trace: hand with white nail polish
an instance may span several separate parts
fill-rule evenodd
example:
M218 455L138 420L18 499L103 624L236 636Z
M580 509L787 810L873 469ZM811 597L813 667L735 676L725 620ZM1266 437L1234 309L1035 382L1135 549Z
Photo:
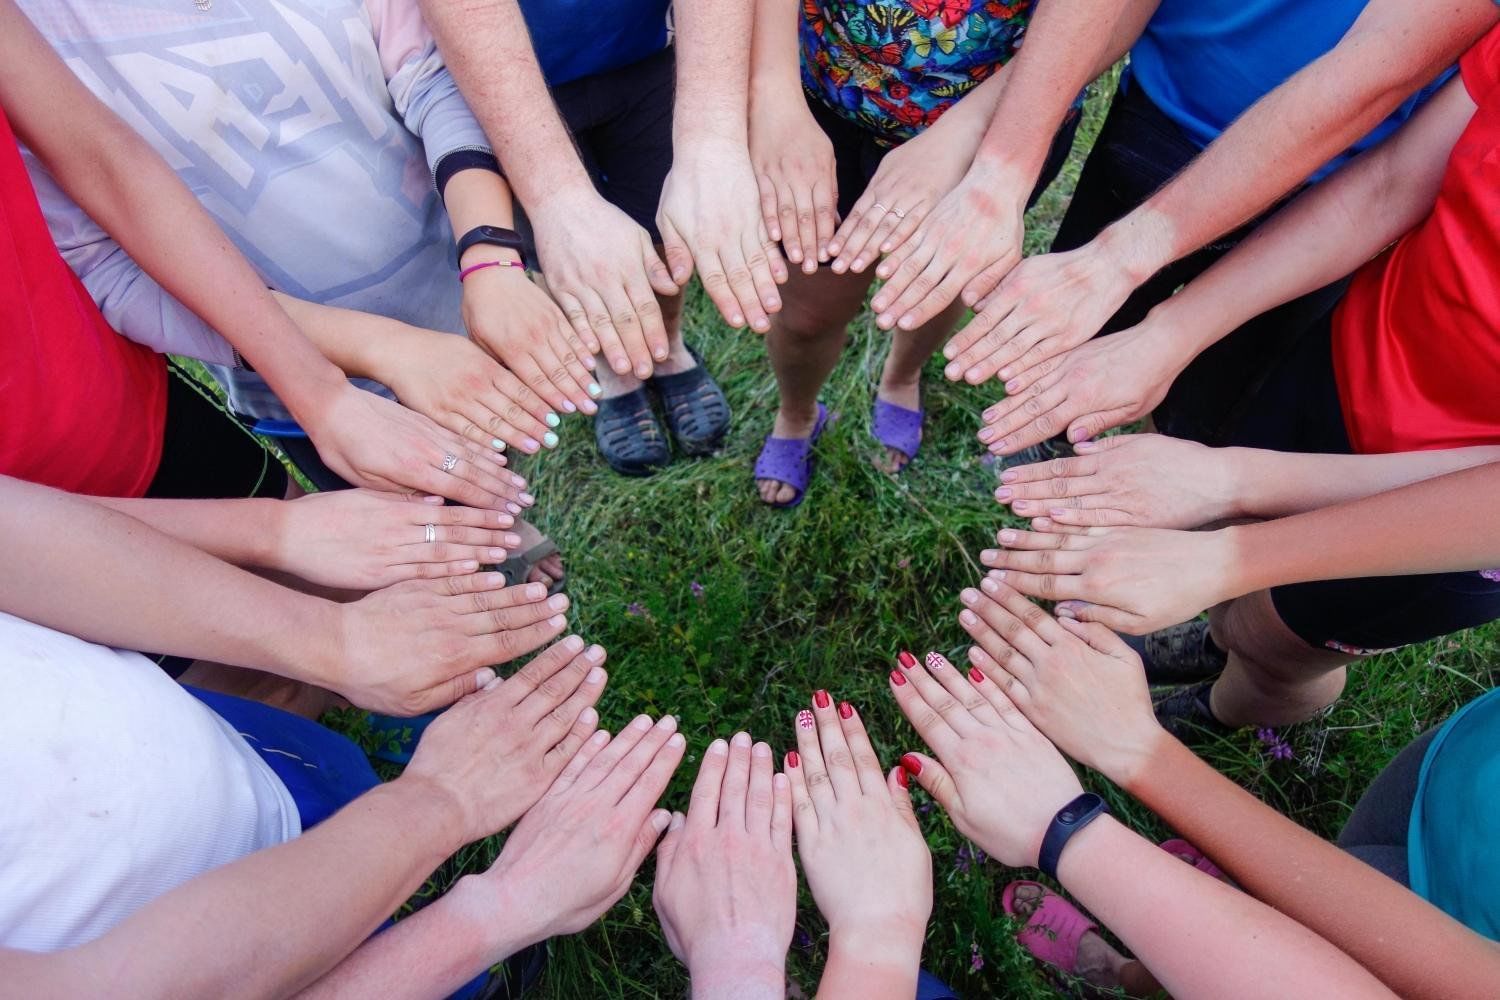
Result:
M689 968L694 998L726 996L732 987L736 998L768 997L777 1000L784 995L784 961L794 932L796 911L796 874L791 852L792 807L788 778L775 770L770 747L740 732L728 743L715 739L704 754L687 815L675 814L659 849L653 902L671 951Z
M598 715L594 707L605 688L605 651L597 645L587 647L581 638L572 635L545 649L509 678L492 677L482 688L457 702L430 723L400 781L425 781L445 793L453 806L465 844L510 827L537 802L597 727Z
M958 830L1002 863L1012 867L1036 867L1044 833L1060 808L1083 792L1079 780L1066 759L1017 708L1005 689L1007 685L978 671L960 671L939 654L930 655L925 669L907 655L889 680L899 708L936 756L913 752L902 756L902 767L948 812Z
M494 675L489 668L534 651L564 632L569 599L561 594L548 597L545 586L536 583L507 586L501 573L488 572L430 581L409 581L376 591L352 603L328 603L333 641L309 646L307 681L340 693L357 707L399 716L412 716L443 708L482 685L488 677L476 682L476 674Z
M905 773L900 767L884 773L857 712L847 701L836 705L826 690L815 693L812 709L801 712L796 719L797 750L787 753L785 772L790 781L797 846L811 892L830 929L830 955L819 990L819 995L908 1000L914 995L926 925L932 909L931 856L913 813Z

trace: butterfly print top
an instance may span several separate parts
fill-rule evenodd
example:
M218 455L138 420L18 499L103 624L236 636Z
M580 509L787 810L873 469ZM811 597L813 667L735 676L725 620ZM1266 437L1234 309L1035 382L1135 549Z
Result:
M893 145L914 136L1015 55L1036 0L804 0L800 30L803 85L830 108Z

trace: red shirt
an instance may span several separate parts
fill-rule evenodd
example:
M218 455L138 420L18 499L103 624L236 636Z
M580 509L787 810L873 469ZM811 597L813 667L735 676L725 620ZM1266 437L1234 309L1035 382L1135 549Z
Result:
M164 357L115 333L54 245L6 117L0 109L0 473L87 495L141 497L156 473L162 451L168 375Z
M1333 358L1347 429L1356 452L1375 453L1459 447L1500 442L1500 29L1493 29L1460 60L1461 78L1477 109L1449 156L1441 187L1430 215L1386 252L1359 269L1333 318Z

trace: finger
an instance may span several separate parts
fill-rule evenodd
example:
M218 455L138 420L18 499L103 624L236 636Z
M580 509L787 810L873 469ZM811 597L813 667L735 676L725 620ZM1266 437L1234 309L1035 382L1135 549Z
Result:
M772 775L772 807L770 825L770 834L773 846L779 853L786 854L790 852L792 827L793 823L792 816L793 810L791 792L791 783L787 774L778 772Z
M618 333L621 341L632 363L635 376L640 379L649 378L653 371L655 359L647 341L644 328L631 300L622 286L606 290L606 306L609 310L611 324ZM663 333L661 348L665 351L665 337Z
M493 511L446 504L438 497L423 498L427 503L406 508L407 524L422 526L432 523L442 526L482 528L488 530L512 528L515 519L510 515Z
M1085 622L1096 622L1116 632L1133 635L1142 635L1153 630L1147 620L1136 614L1105 605L1094 604L1083 601L1070 601L1057 605L1057 613L1062 618Z
M1058 618L1058 624L1068 633L1082 640L1095 651L1118 660L1139 662L1139 655L1114 632L1100 623L1079 621L1066 618Z
M990 447L991 451L1009 452L1054 436L1067 426L1072 411L1063 408L1068 399L1066 390L1060 385L1049 385L1044 389L1040 385L1023 397L1016 397L1019 403L1002 418L986 426L979 432L979 440Z
M829 244L837 228L837 180L831 175L827 178L814 183L812 194L814 217L814 233L817 243L818 260L821 264L830 261Z
M877 219L875 225L869 234L864 246L857 255L852 269L860 274L880 260L882 247L888 243L894 230L904 220L893 211L887 211Z
M898 706L926 744L940 754L952 752L958 744L960 737L945 718L923 697L911 676L923 673L910 653L903 652L901 665L889 675L889 682Z
M916 330L935 318L957 299L961 289L961 275L956 271L950 270L945 273L934 264L926 271L890 309L890 313L899 317L895 325L905 331ZM931 282L931 289L924 294L916 290L925 281Z
M1144 415L1145 410L1134 406L1123 406L1107 410L1083 414L1071 414L1059 413L1057 420L1068 422L1068 440L1076 445L1093 438L1098 438L1110 430L1128 423Z
M491 548L497 553L489 561L497 561L502 558L505 549L518 547L521 539L513 533L489 528L433 524L433 542L426 541L426 524L401 526L402 536L405 540L398 550L400 556L411 562L431 561L439 557L434 550L442 546L460 547L468 551L458 558L480 558L491 555Z
M778 312L782 305L778 285L786 280L786 266L778 247L769 241L762 229L760 243L752 243L747 241L743 247L744 259L749 270L753 292L756 298L756 305L769 315ZM769 319L764 328L769 329ZM755 327L760 332L765 332L759 327Z
M1046 496L1072 496L1099 491L1104 478L1098 475L1100 461L1093 456L1064 457L1007 468L1001 476L1002 483L1016 487L1016 497L1035 499ZM1093 488L1082 489L1085 485Z
M827 816L835 804L835 796L818 738L816 717L810 709L802 709L796 717L796 736L798 747L799 764L808 794L820 817Z
M902 768L950 815L962 809L962 802L951 776L937 760L922 753L908 752L901 757Z
M992 602L997 601L1025 624L1028 629L1048 645L1066 640L1066 636L1053 616L1018 592L992 573L987 575L981 582L981 590L990 597Z
M813 700L813 713L818 725L818 742L835 796L841 799L859 795L860 783L854 768L852 757L840 723L839 710L835 708L832 698L826 691L818 691Z
M877 311L877 325L884 330L893 329L906 307L903 300L909 293L918 298L926 295L936 284L936 280L925 277L926 270L934 257L934 249L924 241L916 247L902 263L892 271L892 263L901 252L887 256L877 268L877 276L889 275L885 284L872 301L872 308Z
M515 586L510 585L502 573L492 571L474 575L441 580L428 585L430 590L445 597L466 599L471 610L478 613L496 607L538 602L545 599L546 588L539 584L531 584ZM448 610L462 614L461 605L465 602L449 602Z
M593 380L569 344L577 338L563 333L567 328L565 322L559 321L553 325L551 338L539 345L536 360L548 376L549 383L562 397L557 406L565 413L588 412L598 409L586 387Z
M717 254L708 254L699 264L699 276L704 290L725 321L732 327L739 328L746 326L746 309L740 303L736 290L732 287L724 265ZM749 280L748 272L743 272L744 286L747 292L754 289Z
M494 671L488 667L477 669L470 665L464 667L458 672L442 678L427 689L414 692L408 705L403 705L402 715L408 714L404 709L410 708L409 715L421 715L443 709L480 690L495 679Z
M691 793L687 822L693 830L702 831L712 829L718 822L723 778L728 763L729 745L724 739L714 739L707 748Z
M599 716L592 702L580 706L572 725L559 741L544 756L544 767L550 772L560 772L596 732ZM594 703L603 690L604 681L602 677L596 685L590 680L580 690L580 694L592 690Z
M663 262L656 246L654 246L648 233L643 229L640 233L642 252L642 259L650 286L656 294L663 296L674 296L680 293L681 288L674 280L668 266Z
M599 293L593 288L584 288L579 295L589 327L594 330L609 368L618 375L626 375L632 372L633 361L629 346L623 339L613 323L609 307Z
M1004 277L1011 271L1018 258L1008 253L1003 258L988 265L963 283L959 297L966 306L972 307L990 295L996 288ZM960 274L955 276L960 282L964 279Z
M736 732L730 741L728 759L724 775L720 799L718 822L720 826L733 830L744 830L746 826L746 798L749 786L751 762L751 739L747 732Z
M470 641L470 653L480 662L492 664L502 664L535 651L554 639L563 632L567 624L566 615L558 614L544 620L519 628L475 636Z
M977 595L971 587L959 595L967 610L978 615L1010 645L1033 662L1049 653L1049 645L1031 625L1038 615L1045 616L1045 612L1033 603L1021 597L1021 607L1011 607L994 591L984 591Z
M945 366L945 376L952 380L960 379L967 369L995 350L1001 342L992 335L1000 315L997 309L987 309L975 314L970 321L959 328L944 345L942 353L948 362Z
M548 794L557 794L576 783L597 755L611 742L609 732L598 730L590 734L567 761L551 785ZM584 722L580 718L580 726Z
M1034 532L1006 527L996 534L997 542L1012 552L1038 552L1050 550L1059 550L1070 555L1042 556L1029 555L1023 558L1039 560L1035 567L1027 566L1021 568L1055 569L1071 563L1072 554L1092 547L1094 536L1068 533Z
M1060 525L1086 528L1128 526L1141 526L1145 523L1142 518L1132 512L1109 507L1097 507L1087 506L1079 509L1052 507L1050 516Z
M633 794L637 785L673 736L677 737L679 746L685 741L676 730L676 718L665 714L644 734L636 745L616 763L609 776L600 783L599 789L608 801L624 806L627 798ZM656 801L665 786L664 780L647 802L642 802L638 796L636 800L643 811Z
M838 714L843 736L852 759L853 769L862 791L866 794L872 794L878 791L884 780L883 772L862 720L852 705L846 701L840 703Z
M905 244L917 230L921 223L929 215L926 201L906 210L904 217L897 216L897 224L879 241L878 248L881 253L892 253Z
M1032 677L1029 661L1002 641L997 641L997 651L992 651L982 646L971 646L968 651L971 675L985 678L984 683L976 683L976 690L989 701L999 719L1006 707L1019 707L1025 712L1031 704L1030 694L1025 685L1025 679Z
M818 833L818 816L805 775L801 755L798 750L789 750L784 756L784 773L789 785L792 814L791 819L799 844L805 844Z
M1001 365L996 374L1005 381L1008 392L1018 392L1056 369L1070 348L1069 344L1062 338L1044 335L1033 327L1028 329L1024 338L1018 337L1011 343L1011 357L998 353L996 359Z
M559 312L555 325L555 338L564 348L563 355L576 381L587 389L593 386L592 379L592 372L595 366L594 356L597 352L597 347L591 349L580 337L569 321ZM584 402L592 404L593 398L597 393L589 392ZM594 412L580 403L580 407L589 413Z
M897 765L885 777L885 785L897 813L911 830L920 831L909 793L909 775L905 768Z
M568 400L566 394L552 379L553 371L563 368L560 362L545 345L533 344L527 353L514 352L515 356L507 359L507 367L547 404L547 410L540 416L549 427L557 426L559 412L567 412Z
M649 352L655 362L665 362L670 354L669 339L662 310L655 293L649 284L640 281L636 275L630 275L624 290L638 321Z
M490 375L493 392L484 396L480 401L488 412L482 412L477 416L495 436L516 445L529 453L535 453L541 446L541 440L553 426L548 416L555 417L551 406L516 374L507 368L497 365ZM507 427L515 429L510 437L501 432Z
M682 812L672 813L666 834L656 846L656 871L653 893L658 896L670 882L672 869L677 851L683 839L683 831L686 821Z
M905 669L906 676L911 685L929 708L937 713L960 738L979 732L980 724L962 703L951 695L943 684L938 681L936 675L944 670L951 672L953 668L944 657L928 656L923 666L912 666Z
M819 254L818 249L817 214L814 206L813 192L809 189L805 189L797 193L795 214L797 229L797 240L802 258L802 272L810 274L816 272Z
M555 618L564 618L564 614L568 609L567 595L559 593L541 602L518 603L507 606L499 606L483 612L472 611L473 604L466 605L465 610L456 613L464 615L463 624L466 635L475 636L521 629Z
M996 422L1025 404L1028 399L1060 384L1062 380L1061 374L1055 374L1037 385L1024 394L1008 394L1003 398L982 411L981 419L987 424Z
M657 804L681 761L685 750L685 739L682 734L663 727L666 720L671 720L671 726L675 728L675 718L665 715L663 722L658 724L636 750L644 757L643 748L652 746L651 755L642 761L628 755L616 770L623 774L630 774L638 765L640 769L623 793L619 807L630 812L645 812ZM654 839L641 854L641 860L654 844Z
M579 779L581 785L587 789L597 788L611 775L618 762L639 744L641 740L653 727L652 718L643 714L634 718L611 740L607 749L596 756Z
M490 547L473 548L455 547L454 552L464 557L446 562L410 562L390 567L390 575L384 578L389 584L414 580L428 580L449 578L477 572L482 562L494 562L499 560L479 553L491 553L498 550Z
M954 666L943 654L934 651L927 654L924 661L932 677L972 716L981 723L989 724L998 721L990 702L976 688L972 674Z
M564 665L540 679L519 705L518 714L521 720L536 727L555 729L559 735L570 728L584 706L594 704L602 693L606 677L603 667L606 657L604 649L596 644L581 650L584 641L576 636L569 636L555 646L563 646L566 650L559 658L566 657ZM577 653L568 652L577 649Z
M1050 517L1034 517L1030 523L1031 529L1036 532L1049 534L1078 535L1101 535L1107 533L1107 527L1080 527L1062 524Z
M561 289L553 289L554 298L568 323L590 356L599 355L602 350L601 342L588 323L587 312L578 298L572 294Z
M664 809L652 809L643 822L634 840L622 870L630 874L614 895L615 902L628 890L631 882L646 858L656 845L663 832L669 828L673 814ZM676 764L667 769L667 764L663 763L661 768L666 769L666 778L662 780L661 787L649 801L653 803L659 799ZM655 774L648 774L638 786L641 790L641 800L645 801L648 789L648 780L654 783ZM659 756L665 761L669 755L670 747ZM676 756L680 763L680 750Z
M777 184L777 220L780 237L776 237L785 247L788 260L799 265L804 262L797 223L794 195L788 184Z
M766 174L757 172L756 178L761 216L768 233L773 240L781 241L784 237L779 222L779 204L775 182Z
M671 278L679 290L685 287L692 275L694 264L691 252L669 218L658 212L658 229L661 234L666 266Z
M772 820L773 802L772 774L774 768L770 746L763 742L758 742L751 748L749 784L744 815L745 829L752 834L769 835Z
M868 242L868 238L884 213L884 209L874 207L876 203L868 188L856 202L849 214L843 221L830 242L829 249L834 258L832 266L835 273L844 273L849 270L855 259L865 252ZM869 256L873 258L873 251Z
M1086 598L1091 589L1084 581L1081 575L1060 574L1055 572L1038 573L1019 570L995 569L993 573L999 574L998 579L1023 595L1047 601L1059 601ZM994 582L996 578L986 577Z

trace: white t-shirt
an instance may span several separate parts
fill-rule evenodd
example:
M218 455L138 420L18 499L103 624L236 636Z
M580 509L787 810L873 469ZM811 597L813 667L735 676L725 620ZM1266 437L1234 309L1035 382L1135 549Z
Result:
M141 654L98 646L0 612L0 866L0 946L39 951L59 950L95 939L152 899L211 869L298 835L301 821L287 788L233 729Z

